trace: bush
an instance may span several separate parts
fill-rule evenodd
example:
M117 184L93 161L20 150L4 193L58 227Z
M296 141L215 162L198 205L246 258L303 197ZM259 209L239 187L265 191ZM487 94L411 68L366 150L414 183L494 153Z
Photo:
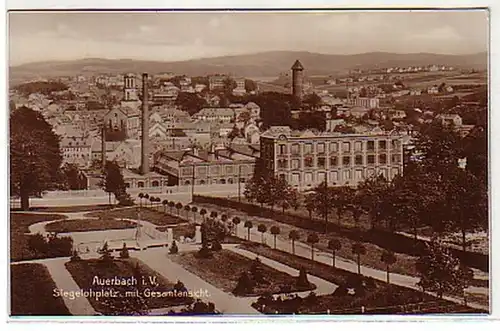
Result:
M58 237L55 233L45 237L40 234L30 235L28 241L28 246L29 248L37 258L48 258L55 257L72 256L73 252L73 241L70 236L66 236Z
M305 268L300 268L299 273L299 275L297 279L297 286L302 287L306 287L310 285L310 282L308 281L307 274Z
M222 246L220 242L217 240L213 242L211 247L212 251L218 251L222 250Z
M128 258L130 257L128 249L125 242L124 244L123 242L123 246L121 251L120 252L120 257L123 258Z
M236 288L233 290L233 294L238 295L245 295L253 293L253 289L255 285L255 283L247 272L243 272L239 278L238 281Z
M109 249L108 244L106 241L103 246L99 251L99 255L100 253L101 255L100 259L105 262L109 262L113 260L114 258L112 255L110 250Z
M207 243L202 243L202 247L200 249L196 254L196 257L201 258L209 258L213 257L213 254Z
M78 255L78 251L77 250L73 250L73 253L70 259L71 263L72 262L80 261L81 259L82 258Z
M169 254L177 254L178 252L178 247L176 243L176 241L173 241L171 246L169 250Z

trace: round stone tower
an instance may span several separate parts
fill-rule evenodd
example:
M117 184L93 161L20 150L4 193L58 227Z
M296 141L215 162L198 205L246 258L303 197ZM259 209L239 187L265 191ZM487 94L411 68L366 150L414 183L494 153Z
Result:
M303 80L304 82L303 73L304 68L300 61L296 60L291 69L292 71L292 95L300 102L302 101L303 93Z

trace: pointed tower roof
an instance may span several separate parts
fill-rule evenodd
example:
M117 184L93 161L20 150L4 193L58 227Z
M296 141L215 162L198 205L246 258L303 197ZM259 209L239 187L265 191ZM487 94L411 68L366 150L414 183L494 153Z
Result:
M298 60L296 60L291 69L294 70L304 70L304 68L300 61Z

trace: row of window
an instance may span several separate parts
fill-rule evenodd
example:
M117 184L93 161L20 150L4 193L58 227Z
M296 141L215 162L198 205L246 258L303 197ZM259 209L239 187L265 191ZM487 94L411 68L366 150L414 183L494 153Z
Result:
M78 155L80 154L70 153L65 153L63 154L64 158L80 158L80 157L84 159L85 160L87 159L88 155L84 154Z
M321 157L314 158L311 156L303 157L303 165L301 165L301 159L292 159L290 163L290 169L299 169L303 167L307 168L311 168L315 167L322 168L342 166L363 165L375 165L377 160L379 164L384 165L388 163L388 154L379 154L378 158L374 155L367 155L366 158L362 155L350 156L345 156L341 157L333 156L329 157L329 163L327 166L327 158ZM289 169L289 162L285 159L280 159L277 161L278 169ZM400 164L402 159L400 154L391 154L391 164Z
M237 179L229 178L227 180L225 179L213 179L211 182L211 184L233 184L238 182ZM195 181L195 185L203 185L208 184L207 181L203 180ZM183 184L186 185L191 185L191 180L185 180ZM245 183L245 178L241 178L240 181L241 183Z
M253 171L252 167L245 165L228 165L224 166L216 165L211 165L210 168L210 175L220 175L222 170L226 174L230 175L234 174L242 174L242 175L250 173ZM193 167L183 167L180 173L184 176L193 174ZM196 174L202 176L207 174L207 167L196 167Z
M331 183L351 181L359 182L376 174L384 176L386 178L393 178L399 174L399 168L395 168L389 169L386 168L382 169L368 169L365 171L362 169L335 171L330 172L328 180ZM308 172L303 174L297 173L290 173L288 180L291 185L299 185L302 183L306 184L319 183L325 181L326 173L316 173ZM287 179L285 174L279 174L281 178Z
M363 150L370 151L375 151L376 141L367 141L365 150L362 145L364 145L362 141L356 141L354 142L345 142L341 143L337 142L325 143L316 143L315 145L312 143L306 143L302 145L303 154L310 154L314 152L314 146L316 146L316 153L321 154L326 152L328 146L329 152L334 153L339 152L340 146L342 152L350 152L353 150L357 152L362 152ZM300 144L295 143L290 145L282 144L278 145L278 154L281 155L290 153L295 155L300 154ZM379 140L377 146L378 144L378 150L387 150L388 146L388 142L385 140ZM400 140L394 138L391 142L391 149L400 149Z

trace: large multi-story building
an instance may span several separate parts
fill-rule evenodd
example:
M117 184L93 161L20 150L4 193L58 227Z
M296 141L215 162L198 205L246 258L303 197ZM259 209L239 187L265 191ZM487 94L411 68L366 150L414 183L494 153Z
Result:
M293 131L288 127L272 127L260 136L261 157L266 168L286 180L293 186L301 190L313 187L327 180L328 185L355 185L369 177L381 174L389 180L403 171L403 152L402 139L401 135L383 133L371 134L347 134L328 132L314 133L308 130L300 132Z

